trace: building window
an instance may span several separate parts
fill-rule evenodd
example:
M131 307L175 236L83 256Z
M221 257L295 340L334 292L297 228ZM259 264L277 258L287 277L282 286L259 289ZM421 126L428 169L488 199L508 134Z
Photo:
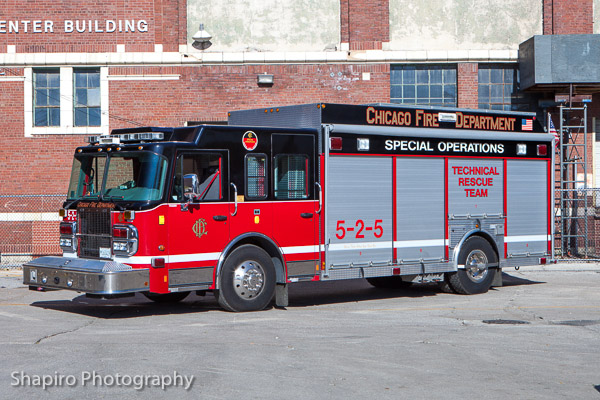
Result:
M479 64L478 71L478 98L479 108L484 109L500 110L511 111L532 111L531 99L527 96L520 93L519 88L520 81L518 65L496 64Z
M48 69L44 70L34 70L33 77L33 87L34 121L34 126L41 127L60 126L60 73L59 69Z
M109 133L108 67L78 68L64 66L59 68L24 68L24 129L26 138L36 135L71 134L104 135Z
M456 66L452 65L391 65L391 92L390 94L391 102L396 103L421 105L455 107L457 104L457 75Z
M74 120L75 126L100 126L101 122L100 101L100 73L99 69L92 70L86 69L77 69L73 71L74 79Z

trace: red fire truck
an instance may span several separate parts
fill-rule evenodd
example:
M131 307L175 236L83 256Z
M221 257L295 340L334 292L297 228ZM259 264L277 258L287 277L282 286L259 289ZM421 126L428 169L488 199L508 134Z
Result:
M288 304L287 287L292 282L358 279L366 278L375 287L398 287L415 282L438 282L442 290L473 295L501 285L501 268L544 263L552 259L553 135L545 134L534 114L384 105L346 105L321 103L230 112L228 126L151 127L115 130L109 135L88 138L89 145L76 148L66 202L61 210L60 240L63 256L42 257L23 265L24 283L34 289L69 289L100 297L126 296L139 292L156 301L179 301L193 291L202 294L212 290L221 306L230 311L262 310L274 299L280 307Z

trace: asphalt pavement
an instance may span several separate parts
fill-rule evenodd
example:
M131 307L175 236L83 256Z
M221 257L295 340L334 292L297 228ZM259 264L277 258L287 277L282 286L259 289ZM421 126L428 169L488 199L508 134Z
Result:
M222 311L212 295L192 295L177 305L157 305L138 295L132 298L105 300L90 299L78 293L66 291L32 292L20 284L19 270L0 273L0 340L3 350L0 356L0 399L90 398L291 399L475 399L600 399L600 264L564 263L554 265L505 270L504 285L481 295L465 296L442 293L432 284L393 291L373 288L363 280L304 283L290 285L290 305L286 309L272 308L260 312L239 314Z

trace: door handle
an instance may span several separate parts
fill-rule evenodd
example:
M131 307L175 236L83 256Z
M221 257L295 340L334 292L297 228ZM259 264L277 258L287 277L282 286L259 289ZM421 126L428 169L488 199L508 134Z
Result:
M318 188L319 192L319 209L315 212L318 214L320 214L322 209L323 202L322 195L322 189L321 185L317 182L315 182L315 184Z
M213 218L215 221L225 221L227 220L227 216L223 215L217 215L213 216Z
M233 186L234 192L234 212L230 214L232 215L230 216L235 216L237 213L237 209L238 205L237 200L237 193L238 195L237 187L232 181L230 184L232 188Z
M311 218L313 217L313 213L302 213L300 214L302 218Z

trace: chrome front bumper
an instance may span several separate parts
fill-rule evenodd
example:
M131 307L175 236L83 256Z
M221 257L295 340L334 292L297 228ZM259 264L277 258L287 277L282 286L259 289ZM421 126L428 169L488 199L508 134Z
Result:
M108 260L94 260L51 256L41 257L23 265L23 283L28 286L52 289L65 289L99 295L108 295L138 292L149 290L149 269L134 269L127 265Z

